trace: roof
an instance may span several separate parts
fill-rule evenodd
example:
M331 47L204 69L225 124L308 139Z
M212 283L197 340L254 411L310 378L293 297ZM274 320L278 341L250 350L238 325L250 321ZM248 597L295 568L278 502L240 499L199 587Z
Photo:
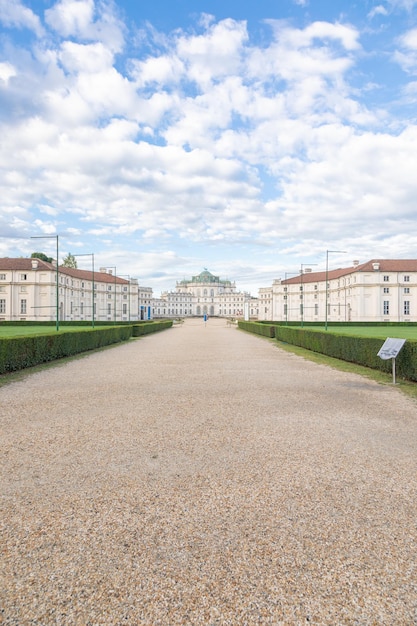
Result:
M0 271L8 270L11 271L33 271L32 261L38 261L38 270L41 269L49 271L56 271L56 267L54 264L35 258L0 258ZM83 270L76 268L72 268L61 266L58 269L59 274L63 274L75 278L82 280L93 280L93 272L90 270ZM113 284L129 284L129 280L124 279L109 273L94 271L94 280L98 282Z
M355 265L347 268L340 268L327 271L327 278L330 280L335 279L358 272L370 272L374 273L376 271L389 273L390 272L417 272L417 259L373 259L362 264ZM326 280L326 271L318 272L305 272L301 275L280 281L283 284L292 284L321 282Z

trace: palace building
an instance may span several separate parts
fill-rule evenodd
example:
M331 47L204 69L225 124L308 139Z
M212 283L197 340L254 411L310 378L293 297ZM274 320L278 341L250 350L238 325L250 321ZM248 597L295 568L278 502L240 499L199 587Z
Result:
M119 322L140 319L141 307L139 297L139 288L137 279L127 279L116 276L112 269L101 268L98 272L60 266L35 258L0 258L0 321L50 321L58 319L62 321L77 321L90 320Z
M361 265L357 260L350 267L318 272L313 272L307 268L297 276L282 280L278 278L271 286L259 289L259 320L302 323L311 322L417 322L417 260L382 260L369 260Z
M176 283L175 290L163 292L160 299L154 299L153 308L153 318L168 317L179 317L208 316L241 318L249 319L258 317L257 298L253 298L249 293L237 290L235 282L224 280L205 269L199 274L194 276L190 279L184 279Z

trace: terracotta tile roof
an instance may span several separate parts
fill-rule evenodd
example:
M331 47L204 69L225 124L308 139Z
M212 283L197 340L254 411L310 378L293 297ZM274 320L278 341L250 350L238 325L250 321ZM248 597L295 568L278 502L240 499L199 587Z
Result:
M0 258L0 271L12 270L17 271L32 271L32 260L38 260L38 270L42 269L50 271L56 271L56 266L52 264L39 259L25 258ZM70 277L82 280L87 280L91 281L93 277L92 271L88 270L84 270L59 266L59 274L63 274ZM129 284L129 281L123 278L107 273L96 271L94 273L94 281L99 282L113 284Z
M25 258L11 258L7 257L5 258L0 258L0 270L15 270L28 271L32 269L32 261L37 259L38 263L38 268L49 270L56 270L55 266L52 264L39 259Z
M384 259L373 259L362 264L346 268L340 268L328 271L328 280L332 280L358 272L373 272L377 271L382 272L417 272L417 259L404 259L400 260ZM302 274L302 280L300 275L286 279L281 281L282 284L304 284L317 282L325 282L326 278L326 271L310 272Z

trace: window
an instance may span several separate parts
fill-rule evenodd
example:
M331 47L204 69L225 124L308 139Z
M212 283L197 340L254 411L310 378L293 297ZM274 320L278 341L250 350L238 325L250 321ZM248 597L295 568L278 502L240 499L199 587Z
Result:
M384 293L389 293L389 287L384 287L383 290Z
M0 280L6 280L6 274L2 274L4 273L0 274Z
M410 301L404 301L404 315L410 315Z
M25 281L27 280L27 274L21 274L20 276L20 280Z
M389 282L389 277L388 275L384 275L383 277L383 281L385 282Z
M405 287L404 289L404 293L407 294L411 293L410 292L410 288L409 287Z
M125 303L123 303L123 315L126 315L127 313L127 304Z
M26 299L22 299L20 302L20 314L26 314L27 312L27 301Z
M389 301L385 300L384 302L383 300L383 314L385 315L389 315Z
M404 278L404 282L408 282L410 281L410 277L409 275L405 275Z
M111 306L110 302L107 306L107 314L110 315L111 315Z
M314 307L314 313L317 317L318 313L318 304L315 304Z
M0 314L5 314L6 312L6 300L4 299L0 299Z

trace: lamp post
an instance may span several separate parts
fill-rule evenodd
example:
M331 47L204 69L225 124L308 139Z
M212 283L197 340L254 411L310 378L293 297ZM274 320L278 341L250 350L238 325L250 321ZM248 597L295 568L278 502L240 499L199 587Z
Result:
M325 329L327 332L328 324L328 258L329 254L334 253L346 253L346 251L332 250L327 250L326 253L326 262L325 283Z
M95 302L94 304L95 290L95 276L94 271L95 273L94 260L94 253L83 253L79 254L73 255L75 257L87 256L91 256L92 260L92 328L96 327L95 326L95 315L94 308Z
M56 330L59 331L59 286L58 282L59 278L59 262L58 258L59 254L59 235L50 235L48 236L32 236L31 239L48 239L52 238L56 239Z
M304 267L306 266L311 267L309 266L318 265L315 263L308 263L310 264L301 263L300 275L301 289L301 327L305 326L304 325L304 301L303 280L303 275Z

